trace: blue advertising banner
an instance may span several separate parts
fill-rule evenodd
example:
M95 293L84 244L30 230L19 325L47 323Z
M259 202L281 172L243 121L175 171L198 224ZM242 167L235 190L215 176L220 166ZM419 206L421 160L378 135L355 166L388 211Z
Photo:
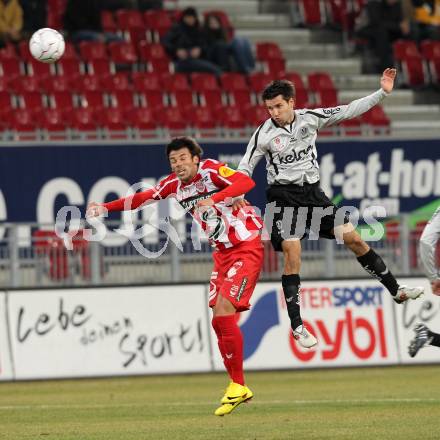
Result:
M106 201L125 195L129 185L142 181L152 184L169 172L168 162L164 152L164 146L138 145L88 145L84 146L52 145L50 146L2 147L0 158L0 221L53 222L59 208L65 205L77 205L83 213L88 201ZM389 140L385 141L360 141L320 142L317 147L321 169L321 184L328 196L340 204L354 206L362 210L370 205L384 205L389 215L394 215L400 212L411 212L431 202L440 198L440 140ZM240 143L204 143L205 156L227 162L232 166L236 166L247 146ZM265 204L266 173L264 164L260 162L254 175L257 185L247 198L262 209Z

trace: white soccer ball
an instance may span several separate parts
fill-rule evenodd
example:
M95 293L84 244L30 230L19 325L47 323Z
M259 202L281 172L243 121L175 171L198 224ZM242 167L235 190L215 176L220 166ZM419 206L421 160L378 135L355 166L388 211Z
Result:
M63 36L56 30L49 28L43 28L36 31L32 36L29 42L29 49L33 57L38 60L45 63L53 63L60 59L64 52L65 48L65 44Z

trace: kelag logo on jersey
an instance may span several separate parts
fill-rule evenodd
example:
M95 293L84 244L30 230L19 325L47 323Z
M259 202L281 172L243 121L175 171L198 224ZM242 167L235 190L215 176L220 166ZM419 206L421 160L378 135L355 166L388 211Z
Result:
M304 159L310 152L313 148L311 144L308 147L302 150L298 151L298 152L293 149L292 150L292 154L284 155L279 155L279 164L289 164L291 163L300 161Z

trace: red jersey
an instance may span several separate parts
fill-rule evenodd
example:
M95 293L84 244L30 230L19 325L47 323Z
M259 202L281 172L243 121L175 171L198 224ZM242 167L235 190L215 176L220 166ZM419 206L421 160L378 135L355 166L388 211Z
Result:
M232 206L228 206L228 198L235 197L249 191L254 185L253 180L243 173L235 171L215 160L208 159L200 162L198 172L190 182L182 183L174 173L163 179L152 189L133 195L126 199L120 199L102 205L110 211L118 211L126 209L135 209L148 201L164 199L168 197L174 197L186 211L190 213L200 225L207 235L211 244L219 250L230 248L243 242L254 239L263 225L262 219L256 213L253 207L249 206L245 209L232 211ZM201 214L195 209L198 202L209 197L213 199L215 205L209 208Z

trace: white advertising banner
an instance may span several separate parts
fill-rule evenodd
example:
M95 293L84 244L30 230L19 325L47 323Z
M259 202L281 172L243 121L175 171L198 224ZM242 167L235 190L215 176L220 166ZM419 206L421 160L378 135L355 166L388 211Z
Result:
M302 316L306 325L318 338L318 345L311 349L302 349L291 336L290 324L280 283L260 283L257 287L251 301L253 305L250 311L243 313L239 322L244 338L245 369L297 368L392 364L398 361L393 311L394 304L389 294L381 284L374 280L353 280L346 281L302 282L301 303ZM221 370L224 366L217 352L215 358L215 368Z
M420 350L414 358L411 358L408 353L408 347L415 334L413 330L416 325L420 323L424 324L434 332L440 333L440 297L433 295L428 279L424 278L411 278L409 279L399 279L399 283L414 286L421 286L425 287L425 294L416 300L405 302L402 306L397 309L396 318L396 323L398 335L398 345L401 362L406 364L419 363L440 363L440 348L438 347L427 345Z
M19 291L10 293L9 308L13 357L15 361L16 379L72 377L164 373L198 372L211 370L210 351L204 286L192 286L128 287L53 290L49 291Z
M11 362L9 346L7 329L6 302L6 292L0 292L0 380L9 380L13 379L13 375Z

